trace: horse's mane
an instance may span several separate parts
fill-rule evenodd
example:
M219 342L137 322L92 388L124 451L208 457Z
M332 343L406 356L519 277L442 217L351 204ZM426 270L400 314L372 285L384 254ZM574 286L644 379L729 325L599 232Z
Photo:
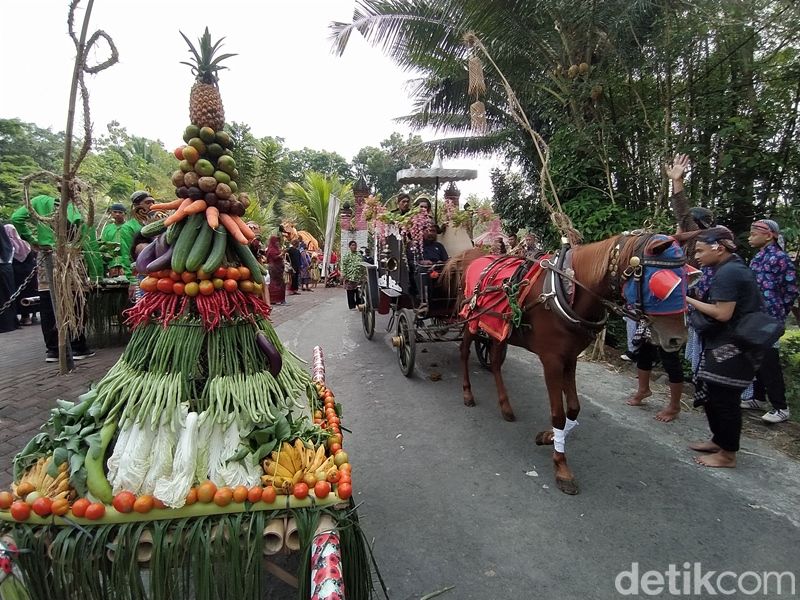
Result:
M600 283L608 274L612 249L622 235L620 234L607 239L585 245L576 246L573 250L572 259L572 267L584 285L591 287ZM636 244L629 242L621 249L618 261L619 270L623 271L628 265Z

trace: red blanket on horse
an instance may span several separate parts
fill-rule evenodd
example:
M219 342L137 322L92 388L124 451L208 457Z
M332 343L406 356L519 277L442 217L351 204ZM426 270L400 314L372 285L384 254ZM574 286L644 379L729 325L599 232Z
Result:
M503 341L509 336L512 324L512 311L507 294L503 288L504 281L512 277L524 260L518 257L502 256L504 257L488 256L476 259L468 266L464 275L465 285L465 304L459 313L461 317L469 320L468 326L471 333L475 334L480 329L498 341ZM518 306L522 307L535 282L543 272L539 261L536 261L525 274L519 286L516 302Z

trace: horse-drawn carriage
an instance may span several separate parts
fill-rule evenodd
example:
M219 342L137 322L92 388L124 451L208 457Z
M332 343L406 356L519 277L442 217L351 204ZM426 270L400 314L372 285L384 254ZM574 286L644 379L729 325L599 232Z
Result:
M367 273L366 279L361 288L359 305L365 337L370 340L375 334L376 314L389 314L386 332L392 334L392 345L397 349L399 366L405 376L410 377L414 371L417 344L461 341L465 321L458 316L459 287L442 278L443 262L421 265L413 242L398 228L389 228L386 235L378 243L372 259L363 263ZM441 242L450 258L473 247L467 230L452 226L441 235ZM476 353L482 366L489 368L489 339L480 335L475 342Z

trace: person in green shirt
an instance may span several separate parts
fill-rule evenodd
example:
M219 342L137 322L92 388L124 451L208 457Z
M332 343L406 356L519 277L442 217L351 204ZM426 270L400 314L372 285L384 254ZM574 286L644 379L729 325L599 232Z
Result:
M139 190L133 193L131 197L132 213L132 217L120 226L119 235L120 250L119 254L123 271L132 283L136 283L136 278L133 277L131 265L131 251L134 239L148 220L148 216L150 212L150 207L156 202L147 191Z
M56 243L54 230L48 224L40 222L33 223L33 217L25 205L12 212L11 221L22 238L30 243L44 255L47 261ZM39 268L40 321L46 348L46 362L58 362L58 330L50 293L49 282L44 274L45 269ZM67 219L70 227L78 228L81 236L81 246L88 276L95 280L103 277L104 271L98 244L93 232L86 225L78 209L71 202L67 208ZM61 200L44 194L31 199L31 206L38 216L49 217L54 213ZM71 341L73 358L78 360L95 355L89 348L84 334L80 335Z
M108 276L113 277L124 273L122 256L120 249L120 231L125 222L127 210L124 205L117 203L113 203L108 210L111 219L103 228L100 241L105 244L111 245L116 243L116 249L108 264L106 265L106 269Z

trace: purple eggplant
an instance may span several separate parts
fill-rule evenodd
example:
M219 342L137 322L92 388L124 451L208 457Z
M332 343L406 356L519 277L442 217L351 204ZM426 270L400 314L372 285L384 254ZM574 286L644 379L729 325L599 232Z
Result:
M136 270L140 273L145 273L149 264L154 260L156 249L156 241L152 241L142 250L136 259Z
M146 268L148 273L151 273L165 269L170 268L173 251L173 246L168 246L165 252L150 262Z
M167 250L169 246L166 241L166 231L157 237L155 241L156 241L156 251L155 256L158 257L162 256Z
M273 377L277 377L282 367L282 358L280 354L264 333L259 331L256 336L256 342L259 349L265 356L267 358L269 365L269 371Z

